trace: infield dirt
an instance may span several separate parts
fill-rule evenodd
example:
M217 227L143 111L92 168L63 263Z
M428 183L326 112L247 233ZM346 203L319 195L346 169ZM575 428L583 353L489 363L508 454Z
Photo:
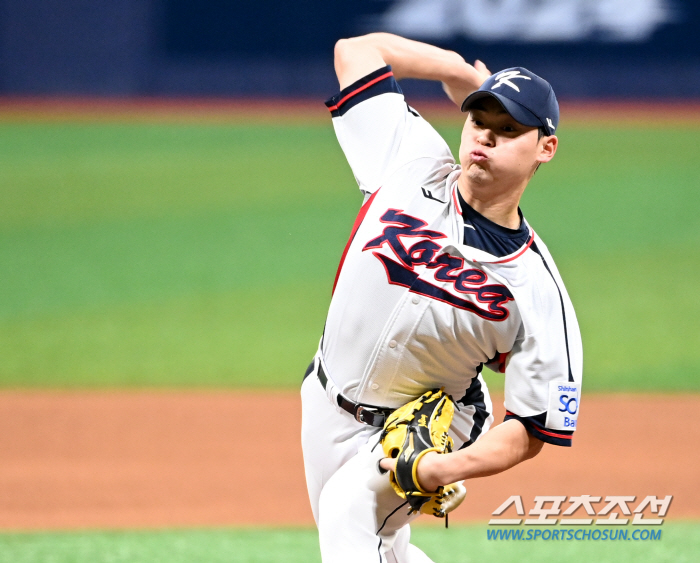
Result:
M313 523L306 495L300 447L300 402L297 393L174 391L125 392L53 392L7 391L0 393L0 528L20 530L108 528L145 528L234 525L309 525ZM700 518L700 488L696 485L700 469L700 396L594 395L586 397L572 449L547 446L537 458L500 475L469 482L467 500L450 520L487 522L494 510L511 495L521 495L527 511L534 505L534 495L634 495L638 497L675 495L667 518ZM497 422L503 418L502 396L494 397ZM425 516L422 521L440 523Z

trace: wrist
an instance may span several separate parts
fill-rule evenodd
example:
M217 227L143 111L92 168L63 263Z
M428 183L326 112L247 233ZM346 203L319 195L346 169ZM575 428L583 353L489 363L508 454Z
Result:
M471 79L473 68L462 56L455 52L449 52L447 75L443 81L463 81L466 79Z
M484 79L476 69L470 64L460 57L451 66L449 78L444 81L450 84L457 85L463 89L476 90L480 86Z
M449 484L449 481L445 481L445 459L448 454L440 454L434 451L426 453L419 462L416 471L418 482L423 490L429 492L436 491L438 487Z

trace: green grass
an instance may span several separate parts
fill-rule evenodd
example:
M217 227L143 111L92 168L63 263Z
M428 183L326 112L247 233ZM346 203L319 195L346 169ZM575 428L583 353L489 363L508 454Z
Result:
M320 338L336 266L361 199L330 125L261 125L0 123L0 387L253 386L295 387ZM586 389L591 390L700 390L700 228L700 166L694 153L700 128L667 129L636 127L618 129L562 127L558 158L540 170L523 200L523 211L553 252L576 307L584 338ZM459 137L459 126L440 128L454 149ZM498 388L502 380L496 376L489 379Z
M16 533L0 534L0 563L190 563L194 561L201 563L320 563L316 531L308 529L218 529L203 530L116 532ZM515 541L490 541L486 539L486 525L454 526L447 530L437 527L414 527L411 540L437 563L476 563L482 561L497 561L501 563L558 563L563 560L573 563L615 563L632 560L638 563L692 563L700 550L700 526L696 523L666 523L662 528L661 540L654 541Z

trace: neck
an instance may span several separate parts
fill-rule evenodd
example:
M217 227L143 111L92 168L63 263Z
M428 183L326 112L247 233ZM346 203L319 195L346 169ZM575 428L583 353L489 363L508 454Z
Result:
M520 217L518 213L518 207L527 182L521 186L515 186L502 189L494 189L494 186L486 186L474 183L463 172L458 179L458 188L463 199L477 212L497 224L510 229L518 229L520 225Z

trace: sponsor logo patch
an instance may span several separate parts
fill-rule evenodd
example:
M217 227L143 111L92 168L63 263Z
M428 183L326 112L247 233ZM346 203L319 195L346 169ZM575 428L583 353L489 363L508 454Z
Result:
M549 397L547 415L545 426L549 429L556 430L565 430L572 431L576 430L580 399L580 383L560 381L551 381L549 384Z

